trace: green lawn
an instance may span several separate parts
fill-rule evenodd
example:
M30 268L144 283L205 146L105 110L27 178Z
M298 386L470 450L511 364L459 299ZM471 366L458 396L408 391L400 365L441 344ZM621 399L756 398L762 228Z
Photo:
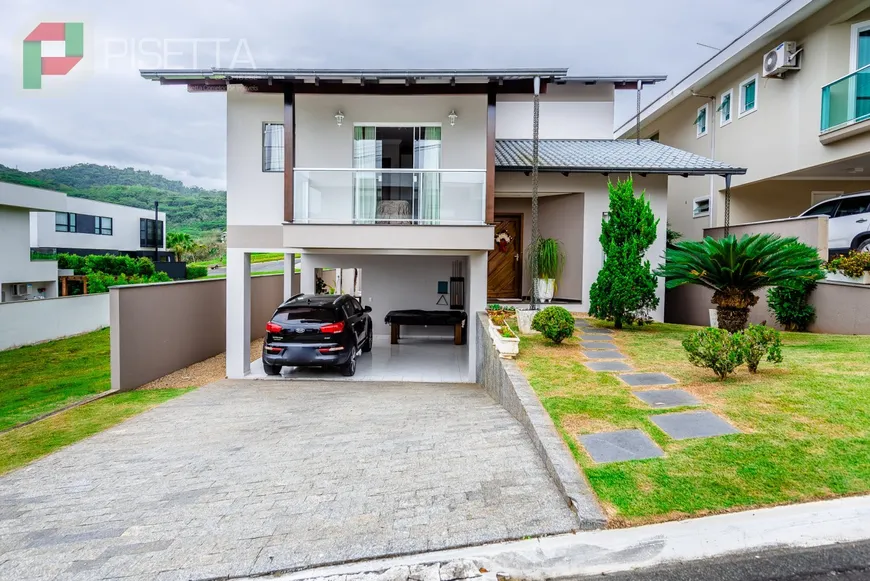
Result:
M284 253L252 253L251 258L251 263L259 263L276 261L284 259ZM226 266L226 256L222 256L219 260L215 259L213 260L191 263L187 263L192 266L206 266L206 267L217 264L218 265Z
M0 431L9 428L87 397L110 389L109 329L103 329L95 332L35 345L0 352Z
M0 475L115 425L130 417L143 412L172 398L190 391L190 389L157 389L120 393L66 411L26 426L5 433L0 435Z
M614 339L638 371L664 371L681 381L679 387L700 396L706 408L723 416L743 432L739 435L680 441L672 440L647 419L649 415L680 410L653 411L631 395L629 388L614 376L586 370L576 337L553 347L540 337L522 337L519 363L562 434L615 525L643 523L732 510L870 492L870 337L783 333L783 365L762 362L759 374L751 376L744 366L722 383L710 371L690 366L680 342L693 327L657 324L617 331ZM665 458L595 466L575 438L577 434L628 428L642 429L665 450Z

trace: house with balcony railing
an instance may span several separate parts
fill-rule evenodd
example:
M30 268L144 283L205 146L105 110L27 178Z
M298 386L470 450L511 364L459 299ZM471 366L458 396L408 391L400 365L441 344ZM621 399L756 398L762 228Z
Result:
M704 229L724 226L727 215L732 225L794 217L826 199L870 190L870 2L854 0L792 0L784 2L680 80L641 111L640 136L748 169L747 174L734 177L727 197L723 178L713 176L669 181L668 217L672 228L689 238L699 239ZM842 250L859 247L870 235L854 215L855 208L835 207L829 215L830 248ZM632 117L616 130L615 138L629 138L637 135L637 121Z
M250 373L250 253L257 252L285 253L285 296L324 290L322 271L352 272L360 308L370 309L375 337L398 342L398 350L383 352L385 358L402 358L402 342L453 342L466 334L454 334L455 328L426 325L405 327L393 336L384 318L392 311L462 311L467 318L467 344L458 346L469 379L474 380L477 333L474 315L489 302L521 302L528 299L533 282L524 260L536 217L539 236L560 239L566 258L553 301L570 302L575 312L587 310L589 290L604 260L598 239L608 208L608 180L633 176L637 192L645 191L659 220L659 236L648 255L656 265L664 251L669 176L732 175L746 170L649 140L612 140L615 91L636 91L665 78L653 76L572 77L565 68L532 69L324 70L275 69L142 71L143 77L196 92L225 92L227 103L227 375L235 379ZM534 199L535 136L540 174ZM293 277L294 255L300 255L300 277ZM661 321L661 308L652 315Z

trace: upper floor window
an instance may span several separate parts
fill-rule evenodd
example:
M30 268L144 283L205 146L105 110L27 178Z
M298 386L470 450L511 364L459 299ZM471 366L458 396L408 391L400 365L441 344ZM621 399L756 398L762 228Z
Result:
M56 232L76 232L76 216L74 213L56 212L56 221L55 228Z
M732 102L733 90L731 88L720 96L720 104L717 110L719 113L719 123L720 127L724 126L731 122L732 116Z
M157 221L150 219L140 218L140 247L151 247L162 246L163 238L163 221Z
M283 124L269 123L263 123L263 172L284 172L284 128Z
M703 197L695 198L693 201L693 218L708 216L710 211L710 196L705 196Z
M851 30L850 59L850 71L854 71L870 64L870 21L864 21L852 25Z
M738 118L753 112L757 109L758 101L758 75L756 74L739 84L739 101Z
M695 120L696 132L696 137L701 137L707 134L708 112L708 105L706 104L697 109L697 115Z
M106 217L96 217L95 224L95 234L106 235L111 236L113 233L113 222L112 218Z

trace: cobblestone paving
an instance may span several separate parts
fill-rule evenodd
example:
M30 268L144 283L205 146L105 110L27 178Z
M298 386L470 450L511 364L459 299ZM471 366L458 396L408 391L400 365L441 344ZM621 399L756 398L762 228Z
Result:
M225 380L183 396L122 424L0 478L0 579L29 580L155 579L162 581L238 576L389 555L570 531L575 520L541 463L522 427L476 385L233 381Z

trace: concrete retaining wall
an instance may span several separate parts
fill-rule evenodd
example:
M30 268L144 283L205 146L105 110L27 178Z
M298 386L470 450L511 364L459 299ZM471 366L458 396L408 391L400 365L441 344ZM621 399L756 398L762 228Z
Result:
M478 313L476 318L477 332L477 354L476 379L496 401L524 426L556 485L578 518L579 529L602 529L606 524L606 518L600 507L594 494L572 455L556 429L552 420L515 362L499 358L496 348L487 331L488 322L484 313Z
M109 298L111 329L111 355L112 389L130 390L177 370L224 352L226 347L226 279L214 279L116 287L110 289ZM265 325L278 305L283 301L283 275L251 277L251 338L256 339L265 336Z
M831 282L820 282L810 298L810 303L816 307L816 320L807 330L818 333L865 335L870 334L870 310L866 309L870 302L870 286ZM709 326L709 309L716 306L710 302L714 291L697 285L685 285L666 291L665 306L665 322L672 323L705 326ZM756 292L760 300L750 311L750 322L757 324L766 321L768 325L782 329L776 323L773 314L768 307L766 295L767 288Z
M92 331L109 326L109 293L36 300L0 303L0 350L51 340Z

